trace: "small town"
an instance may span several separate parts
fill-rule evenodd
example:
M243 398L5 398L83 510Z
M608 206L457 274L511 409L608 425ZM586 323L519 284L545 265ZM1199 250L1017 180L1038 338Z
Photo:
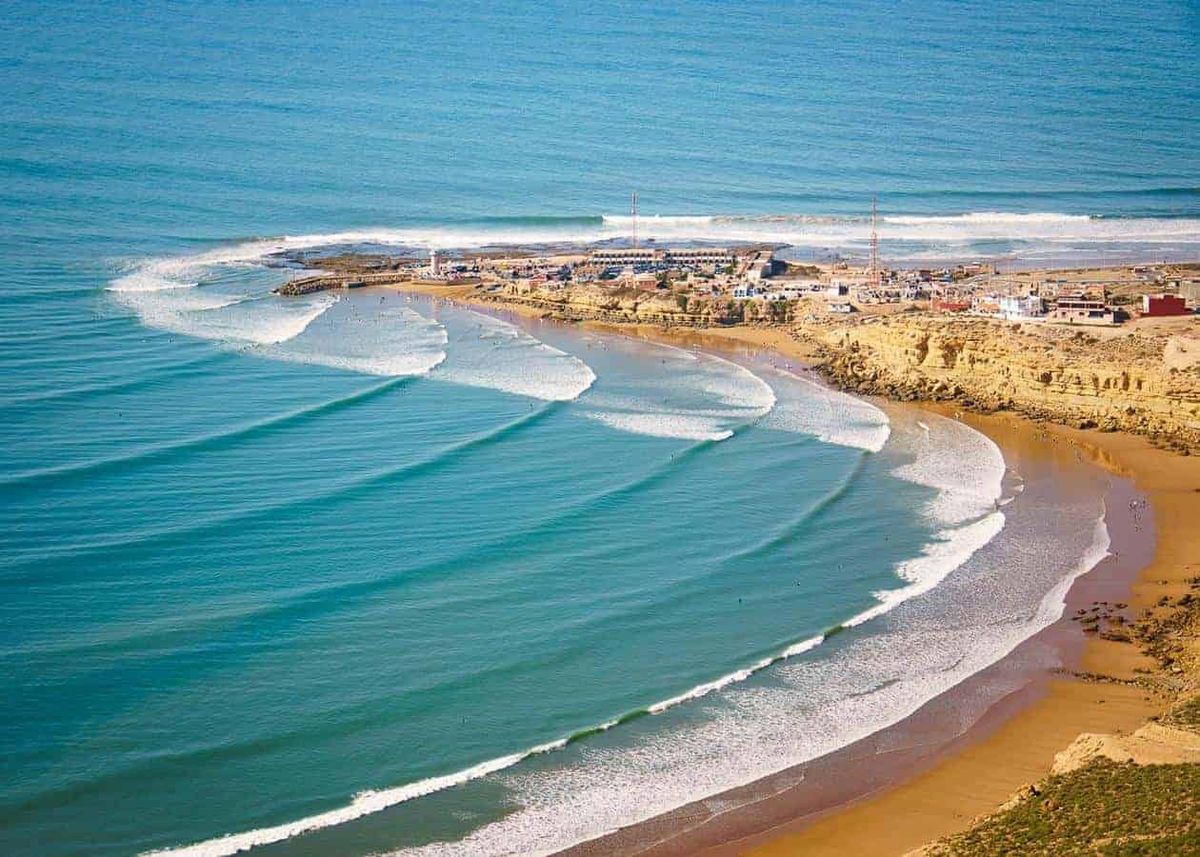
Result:
M1113 327L1135 319L1193 315L1200 303L1200 267L1186 264L1154 264L1060 270L1020 270L1003 273L995 262L974 262L941 267L892 268L880 264L874 252L870 261L798 262L780 257L782 248L766 246L649 246L601 247L582 252L538 253L515 250L476 254L453 254L435 250L422 257L397 257L351 254L304 262L331 273L300 277L279 288L281 294L302 294L320 290L413 282L427 285L466 286L517 300L560 299L565 288L591 286L612 293L673 298L682 310L692 301L724 304L726 320L732 323L751 318L785 321L797 317L795 313L876 316L904 310L994 318L1009 321L1103 327Z

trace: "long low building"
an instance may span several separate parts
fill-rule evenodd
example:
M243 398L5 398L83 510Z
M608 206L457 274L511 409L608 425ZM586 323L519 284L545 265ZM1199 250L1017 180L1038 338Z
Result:
M722 265L732 264L735 260L735 254L727 248L710 247L678 248L635 247L631 248L608 248L593 250L588 257L589 263L601 266L655 265L677 265L681 266Z
M1047 320L1059 323L1110 326L1118 323L1113 309L1107 305L1106 295L1102 293L1097 294L1084 291L1076 291L1067 293L1060 293L1055 300L1054 308L1048 313Z

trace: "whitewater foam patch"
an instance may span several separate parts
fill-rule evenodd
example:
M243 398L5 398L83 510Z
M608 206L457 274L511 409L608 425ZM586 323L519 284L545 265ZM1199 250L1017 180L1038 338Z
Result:
M604 345L640 351L643 357L656 357L660 364L653 373L607 378L605 388L593 390L581 400L579 412L586 417L619 430L648 436L699 441L721 441L733 436L738 429L762 419L776 403L775 391L764 380L745 367L715 355L664 345L609 339Z
M883 448L891 434L890 422L884 412L869 402L829 388L785 370L776 368L775 372L788 379L789 383L782 391L778 403L761 424L765 428L810 435L828 443L877 453Z
M884 244L896 242L923 245L926 253L943 251L948 244L961 247L980 242L1003 241L1060 243L1072 241L1097 244L1200 243L1200 220L1192 218L1106 218L1054 212L1011 212L985 211L943 215L888 215L880 218L879 231ZM805 247L862 247L870 240L870 220L866 217L803 215L732 215L638 217L638 234L657 240L697 240L713 242L779 243ZM604 216L604 232L627 234L633 228L630 217Z
M142 853L149 855L170 855L174 857L224 857L254 848L279 842L313 831L345 823L413 799L467 783L508 768L532 756L566 747L567 739L561 739L520 752L490 760L453 774L430 778L396 788L363 792L355 796L349 805L293 822L226 836L182 847L156 850Z
M898 577L909 584L899 589L878 591L872 594L880 603L860 613L843 623L847 627L852 627L889 612L906 601L929 591L939 584L952 572L963 565L978 551L994 539L1003 529L1006 519L1002 513L995 512L973 523L939 532L933 541L926 545L920 556L900 563L895 570Z
M425 374L445 358L446 335L439 325L408 309L370 305L356 297L325 292L299 297L283 297L272 293L280 277L264 265L266 258L292 242L284 240L251 242L188 256L146 260L112 282L107 290L115 302L135 312L146 326L222 343L266 357L382 376ZM296 246L307 246L310 242L301 239Z
M894 571L907 586L873 593L879 603L853 617L844 624L852 627L889 612L904 602L930 591L1000 534L1006 522L1005 515L999 511L1006 465L1001 451L991 439L958 421L930 413L921 420L914 420L895 445L897 452L911 457L911 461L892 470L893 475L905 481L935 489L936 493L923 509L925 516L941 527L918 557L900 563Z
M912 457L911 461L893 470L893 475L910 482L935 489L937 493L925 508L926 515L939 523L953 526L975 519L995 509L1002 494L1006 465L1001 451L991 439L959 421L928 412L913 431L906 432L897 450Z
M620 431L654 437L699 441L718 442L733 437L733 429L723 428L724 420L718 417L697 415L680 412L672 413L640 413L613 409L609 410L589 410L585 412L587 417Z
M825 635L818 635L789 646L777 655L763 659L745 668L731 672L712 681L700 684L683 693L651 705L647 709L650 714L660 714L678 705L701 698L709 694L745 680L764 669L780 662L812 650L826 640Z
M546 344L515 325L484 314L462 309L455 309L444 313L441 317L451 336L447 358L432 375L435 379L470 386L487 388L548 401L568 401L576 399L594 383L596 376L589 365L577 357Z
M117 302L134 311L146 326L190 336L240 345L276 345L298 336L314 321L338 301L336 296L324 293L296 301L288 301L268 296L212 294L192 288L173 288L114 291Z
M229 341L241 341L259 345L278 345L299 336L317 319L338 302L337 296L321 295L310 300L296 304L268 298L252 304L245 302L223 305L201 315L187 316L188 323L180 324L177 329L181 332L205 338Z
M446 358L447 333L442 325L395 301L381 305L375 300L351 298L340 301L338 306L313 321L302 334L274 348L264 349L261 353L265 356L380 376L426 375Z

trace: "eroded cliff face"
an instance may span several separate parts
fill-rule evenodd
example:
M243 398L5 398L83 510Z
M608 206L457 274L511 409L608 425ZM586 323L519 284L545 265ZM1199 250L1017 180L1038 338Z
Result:
M491 298L505 302L514 302L544 310L548 315L568 320L600 320L612 323L650 324L698 327L735 323L783 322L791 320L792 307L788 304L774 304L682 295L663 290L648 291L630 288L612 288L595 285L579 285L551 291L530 291L523 293L513 290L491 295L483 293L483 299Z
M863 323L826 326L802 325L802 333L821 342L827 374L850 389L903 400L946 399L984 410L1011 410L1036 418L1110 431L1121 430L1147 435L1160 444L1183 450L1200 450L1200 374L1192 367L1180 369L1164 360L1164 349L1178 338L1135 332L1095 331L1051 326L1022 326L981 319L958 319L902 314Z
M1146 435L1156 443L1183 452L1200 451L1200 330L1192 332L1190 319L1162 332L1152 328L1104 329L1009 323L994 320L904 312L875 317L828 315L818 303L781 304L679 296L668 292L609 288L591 285L544 292L481 294L480 299L519 303L544 311L547 316L569 320L593 319L616 323L703 327L737 324L778 326L795 338L817 346L822 359L819 367L831 380L852 391L900 400L952 400L977 410L1005 410L1073 426Z

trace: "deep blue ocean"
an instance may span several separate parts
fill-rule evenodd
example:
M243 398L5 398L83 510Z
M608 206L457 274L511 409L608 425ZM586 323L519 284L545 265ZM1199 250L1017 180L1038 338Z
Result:
M270 290L291 275L279 253L350 247L411 251L627 239L629 193L639 193L642 239L781 242L800 259L863 255L871 196L878 195L885 260L994 258L1004 265L1200 256L1200 8L1193 3L468 3L4 4L0 42L0 726L0 853L19 855L133 854L196 844L192 852L501 854L560 848L821 755L893 722L996 659L1059 615L1065 585L1105 551L1100 491L1020 471L990 440L955 420L835 394L768 353L713 353L480 312L436 300L376 290L284 300Z

